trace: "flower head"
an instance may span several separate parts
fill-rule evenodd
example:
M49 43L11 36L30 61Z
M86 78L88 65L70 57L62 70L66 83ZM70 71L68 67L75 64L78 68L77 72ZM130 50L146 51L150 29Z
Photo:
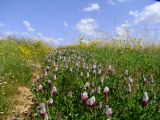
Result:
M87 105L90 107L96 107L96 100L95 96L92 96L91 98L87 100Z
M147 92L144 92L143 99L142 97L142 102L143 106L147 106L149 102L149 98Z
M128 74L128 70L126 69L124 73L125 77L126 76L130 75Z
M53 103L53 99L51 97L48 101L48 105L52 105Z
M132 84L133 82L133 80L130 76L128 79L128 83Z
M56 96L57 94L57 89L54 85L51 92L51 96Z
M149 79L151 83L155 82L153 76L154 75L150 75Z
M57 77L55 73L54 76L54 80L57 80Z
M86 104L86 103L88 99L88 93L87 92L83 92L81 95L81 99L84 104Z
M42 92L43 90L43 86L40 84L37 89L38 92Z
M48 86L51 87L52 85L52 81L50 80L48 80Z
M107 67L107 72L109 75L113 75L114 74L114 70L110 64L108 68Z
M48 120L48 115L46 111L46 108L44 103L41 103L39 107L40 109L40 114L43 120Z
M84 85L84 89L89 89L90 87L90 83L88 82Z
M112 112L112 108L111 108L107 105L105 109L105 114L109 117L111 117L113 113Z
M104 96L107 97L109 96L109 88L107 87L105 87L103 93L104 91Z

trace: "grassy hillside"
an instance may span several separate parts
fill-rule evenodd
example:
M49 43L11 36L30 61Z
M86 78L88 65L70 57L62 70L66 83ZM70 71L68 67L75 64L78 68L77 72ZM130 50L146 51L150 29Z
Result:
M50 49L48 46L41 42L34 42L23 40L17 40L9 39L7 40L0 40L0 97L0 119L2 119L1 117L9 114L12 106L11 103L13 95L17 92L17 88L20 86L30 86L32 74L35 69L37 64L41 64L43 61L43 59L49 51Z
M31 89L34 96L35 106L31 112L34 113L26 119L32 120L34 119L38 120L45 119L43 120L65 119L84 120L97 119L104 120L108 118L113 120L122 119L141 119L143 120L160 119L160 88L160 53L160 46L141 46L137 44L135 47L131 47L127 44L122 46L118 44L114 44L106 43L101 46L98 41L94 41L87 45L82 42L78 45L73 45L62 48L58 48L50 52L51 50L48 46L40 42L33 42L13 40L0 41L0 93L2 97L0 97L0 111L2 116L8 115L10 113L12 97L19 86L26 86ZM33 72L36 71L36 65L40 65L42 70L40 75L36 76L34 80L34 84L31 85L31 80ZM18 118L17 114L14 115Z

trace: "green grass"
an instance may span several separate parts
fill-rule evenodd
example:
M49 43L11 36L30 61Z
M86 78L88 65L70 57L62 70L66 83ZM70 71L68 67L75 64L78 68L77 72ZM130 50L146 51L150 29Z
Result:
M3 116L8 116L6 115L10 114L12 106L11 105L12 98L17 91L17 88L20 86L25 86L29 87L31 83L31 80L32 74L35 70L36 67L34 66L38 63L42 63L43 61L43 59L48 52L49 51L49 47L46 45L40 42L35 42L23 40L9 39L7 40L1 40L0 43L0 97L0 118L1 120Z

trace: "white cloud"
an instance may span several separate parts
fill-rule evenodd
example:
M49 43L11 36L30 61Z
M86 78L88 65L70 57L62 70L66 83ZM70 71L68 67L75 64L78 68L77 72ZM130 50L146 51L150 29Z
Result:
M4 27L6 25L4 23L0 22L0 27Z
M6 34L4 35L9 36L13 36L14 34L14 32L8 31L4 33Z
M98 37L97 36L97 29L98 27L96 23L95 19L91 18L84 18L86 19L81 19L76 26L76 29L83 34L90 36Z
M36 31L35 30L34 27L33 29L30 23L30 22L24 20L23 23L23 24L27 30L27 31L32 32Z
M130 26L128 22L125 23L117 27L116 28L116 34L118 38L126 40L129 36L129 28Z
M119 3L128 2L132 0L107 0L108 3L112 5L116 5L114 4Z
M64 22L64 26L67 27L68 27L68 24L65 20Z
M91 4L90 4L85 8L82 10L85 12L98 11L100 10L100 7L98 3L93 3Z
M61 38L57 38L57 39L53 37L47 37L45 36L37 37L36 36L32 38L35 40L40 40L51 46L59 45L60 43L63 39Z
M155 3L150 5L149 5L144 8L145 9L139 12L140 11L129 11L129 14L133 16L134 16L135 20L134 18L134 24L145 23L160 23L160 3L158 2Z
M127 2L132 0L116 0L119 2Z
M37 33L38 36L43 36L43 34L41 33Z
M114 0L107 0L107 2L111 5L115 5L116 3L116 1Z

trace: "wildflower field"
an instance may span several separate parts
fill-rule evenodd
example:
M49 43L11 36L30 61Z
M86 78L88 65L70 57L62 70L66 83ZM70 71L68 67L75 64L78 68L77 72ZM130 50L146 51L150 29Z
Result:
M37 119L52 120L56 119L60 120L62 119L67 120L71 119L76 120L100 120L111 119L115 120L122 119L145 120L153 120L160 119L160 98L160 93L159 74L160 65L159 61L160 57L159 50L160 50L158 46L139 47L131 48L129 46L124 48L120 47L120 48L113 46L103 47L103 48L94 46L90 47L83 47L79 46L75 47L71 47L63 48L59 48L49 53L45 59L45 63L43 67L43 71L41 75L37 76L34 80L32 90L36 97L37 106L31 119Z
M102 47L98 45L99 43L94 41L88 46L84 44L55 48L57 49L52 49L41 43L28 43L8 40L10 41L2 41L0 46L1 58L1 80L0 91L1 95L0 100L0 106L1 116L4 116L8 114L12 114L12 120L21 119L18 113L9 113L11 108L12 98L11 96L16 92L18 87L23 85L29 87L34 97L33 102L32 110L28 111L27 120L85 120L101 120L110 119L117 120L121 119L146 120L153 120L160 119L160 77L159 69L160 69L160 46L136 46L132 49L130 46L120 47L106 44L106 45ZM40 63L41 72L32 77L32 73L36 70L35 64ZM0 117L1 120L5 117Z

